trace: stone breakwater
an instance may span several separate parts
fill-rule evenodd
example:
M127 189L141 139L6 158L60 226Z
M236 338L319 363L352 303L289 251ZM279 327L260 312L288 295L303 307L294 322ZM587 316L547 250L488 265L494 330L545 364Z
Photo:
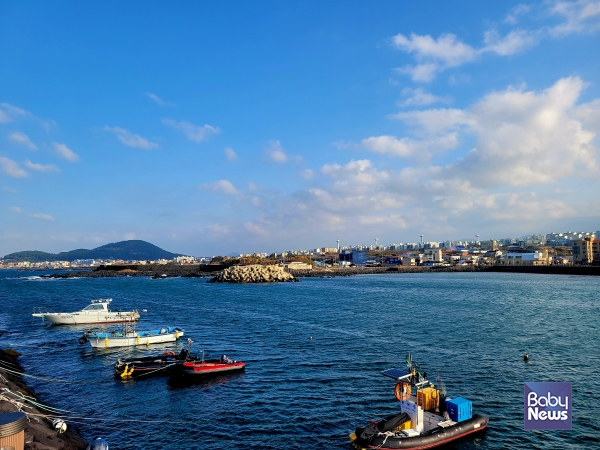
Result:
M600 276L600 266L594 266L462 266L440 267L410 266L372 267L316 268L312 270L289 270L289 274L297 277L331 277L350 276L364 274L432 273L441 272L490 272L552 274ZM172 264L164 265L123 265L101 266L92 271L69 272L47 275L52 278L77 278L88 277L93 278L112 277L135 276L158 278L182 277L186 278L205 277L212 277L215 273L225 270L230 267L252 267L250 266L235 266L231 264L189 265L176 265ZM273 266L254 265L260 267L279 267Z
M256 265L249 265L247 266L234 266L217 273L217 275L208 282L214 283L216 282L233 283L259 283L282 282L292 282L299 281L295 276L280 267L272 265L268 266Z
M12 350L0 351L0 387L3 391L0 395L6 397L0 401L0 413L19 411L17 404L21 402L27 405L21 408L30 417L25 432L25 450L82 450L87 448L87 442L76 433L69 429L64 433L58 434L53 428L49 420L44 418L45 413L33 405L19 399L19 395L27 395L39 402L32 389L28 387L21 375L14 374L13 372L23 373L23 369L17 360L19 353ZM9 369L10 371L1 369Z

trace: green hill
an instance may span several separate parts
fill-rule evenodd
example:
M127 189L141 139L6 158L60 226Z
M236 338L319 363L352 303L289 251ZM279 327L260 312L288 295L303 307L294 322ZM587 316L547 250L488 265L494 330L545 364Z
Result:
M5 256L3 260L17 262L22 261L39 262L50 261L72 261L78 259L85 259L144 260L171 259L180 255L166 251L150 243L140 240L130 240L112 243L90 250L86 249L79 249L56 254L39 251L25 251L13 253Z

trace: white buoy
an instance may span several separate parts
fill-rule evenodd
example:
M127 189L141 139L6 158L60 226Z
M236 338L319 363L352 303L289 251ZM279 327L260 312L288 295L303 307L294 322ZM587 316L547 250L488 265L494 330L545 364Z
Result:
M67 429L67 424L61 419L57 419L53 420L52 424L54 428L57 432L59 434L64 433Z

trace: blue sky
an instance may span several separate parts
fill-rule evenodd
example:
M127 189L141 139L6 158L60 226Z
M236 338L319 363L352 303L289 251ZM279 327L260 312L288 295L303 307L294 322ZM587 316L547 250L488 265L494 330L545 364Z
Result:
M600 0L529 2L275 2L71 2L2 2L0 13L0 255L22 250L67 251L133 238L147 240L166 249L184 254L204 255L311 248L341 244L416 242L423 233L426 240L495 238L556 231L600 229L599 135L600 129Z

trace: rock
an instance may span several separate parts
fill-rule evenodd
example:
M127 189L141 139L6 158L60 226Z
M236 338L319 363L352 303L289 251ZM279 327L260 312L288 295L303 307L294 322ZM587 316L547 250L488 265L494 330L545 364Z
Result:
M257 265L239 266L233 266L216 273L218 274L208 282L246 283L262 283L299 281L296 277L286 271L281 267L273 265L265 266Z

